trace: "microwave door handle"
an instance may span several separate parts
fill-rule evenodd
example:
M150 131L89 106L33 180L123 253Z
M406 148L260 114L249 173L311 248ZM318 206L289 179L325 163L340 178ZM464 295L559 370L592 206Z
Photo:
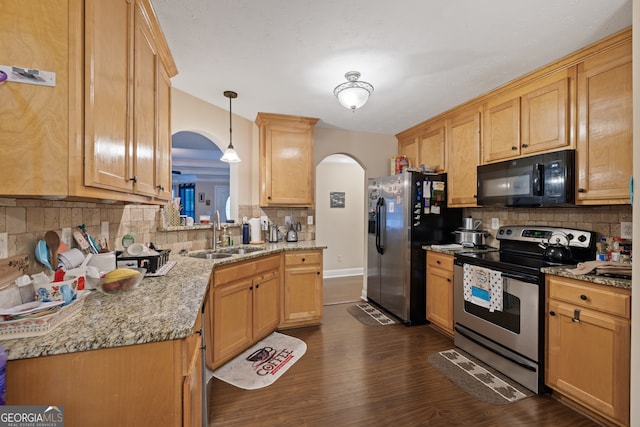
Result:
M534 167L533 173L533 177L532 181L533 187L532 192L534 196L544 196L544 165L537 163Z

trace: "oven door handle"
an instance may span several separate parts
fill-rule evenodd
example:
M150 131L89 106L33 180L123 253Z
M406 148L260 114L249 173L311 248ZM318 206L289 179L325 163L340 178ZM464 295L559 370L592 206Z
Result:
M526 359L518 357L517 356L500 351L500 348L496 348L496 345L491 345L489 341L482 337L468 334L464 329L460 327L456 324L454 327L455 331L466 338L480 346L494 353L498 354L504 358L530 371L535 372L537 369L529 363L528 364Z

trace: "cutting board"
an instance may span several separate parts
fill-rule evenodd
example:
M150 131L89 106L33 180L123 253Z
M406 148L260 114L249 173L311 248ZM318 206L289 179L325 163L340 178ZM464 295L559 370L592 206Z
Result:
M16 278L20 277L26 273L30 265L29 255L20 255L4 259L0 259L0 290L4 289L14 282Z

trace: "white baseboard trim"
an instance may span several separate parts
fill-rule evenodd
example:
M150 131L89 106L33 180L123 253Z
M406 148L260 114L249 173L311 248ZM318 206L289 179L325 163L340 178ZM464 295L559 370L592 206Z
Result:
M323 274L323 278L328 278L343 277L363 275L364 268L352 268L348 269L324 270Z

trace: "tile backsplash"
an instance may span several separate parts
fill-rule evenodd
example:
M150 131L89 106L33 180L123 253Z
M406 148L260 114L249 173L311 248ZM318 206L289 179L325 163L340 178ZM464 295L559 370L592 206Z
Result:
M210 248L212 232L210 227L175 227L170 230L163 229L159 206L149 205L126 205L83 202L51 201L34 199L0 198L0 233L7 233L7 256L30 254L32 259L36 243L50 229L62 234L62 229L68 227L75 231L79 225L84 224L89 234L96 238L101 235L103 221L108 223L110 249L122 250L121 238L126 234L133 234L136 241L146 243L152 242L159 248L175 251L205 249ZM599 237L613 238L620 235L620 222L632 222L632 207L628 205L561 208L466 208L464 214L481 220L483 229L495 236L496 230L491 229L492 218L498 218L501 225L537 225L566 226L595 231ZM239 217L253 218L265 215L282 230L286 231L285 218L293 214L296 222L301 222L302 230L298 235L300 240L315 240L315 225L306 225L307 215L316 216L313 208L261 208L256 205L239 205ZM237 223L227 228L235 242L241 243L241 227ZM40 271L44 268L33 259L32 272ZM490 239L487 243L496 245L497 241Z

